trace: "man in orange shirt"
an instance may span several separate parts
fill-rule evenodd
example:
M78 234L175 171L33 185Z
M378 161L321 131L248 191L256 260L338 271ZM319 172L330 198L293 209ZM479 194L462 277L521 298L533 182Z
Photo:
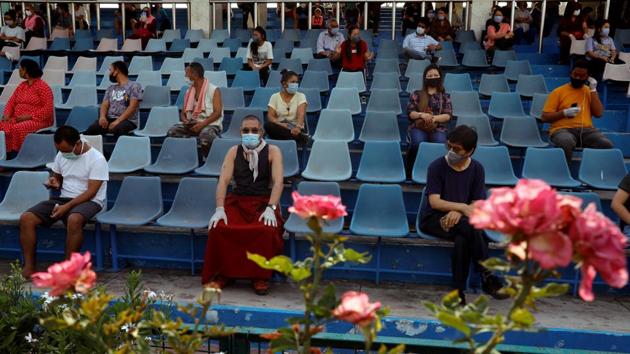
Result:
M573 149L576 147L606 149L612 148L614 144L597 129L593 127L592 116L599 118L604 113L604 108L598 96L597 89L597 81L589 76L588 69L589 63L583 60L579 60L574 65L570 75L570 82L553 90L549 95L545 104L541 118L543 122L551 123L550 133L550 139L554 145L563 149L568 163L571 162Z

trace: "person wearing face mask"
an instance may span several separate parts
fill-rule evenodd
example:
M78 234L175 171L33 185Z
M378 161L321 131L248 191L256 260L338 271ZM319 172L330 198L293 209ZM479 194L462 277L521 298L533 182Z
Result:
M314 29L323 29L324 27L324 16L322 15L322 11L320 7L314 7L313 11L313 15L311 21L311 28Z
M0 28L0 48L5 47L3 46L21 47L26 38L24 30L22 27L18 26L16 19L16 12L13 10L8 10L4 15L4 21L5 25Z
M597 92L597 80L589 76L589 63L585 60L578 60L573 66L570 76L570 82L557 88L550 93L544 106L541 118L543 122L552 124L549 130L550 140L555 146L563 149L568 164L570 165L573 151L575 147L602 149L609 149L613 147L613 143L597 129L593 127L592 116L600 118L605 110Z
M486 199L485 172L482 164L471 158L477 146L478 136L474 129L465 125L459 125L447 135L447 155L434 160L428 167L427 176L427 182L423 193L427 203L422 205L420 227L423 232L436 237L454 242L451 262L452 266L453 288L458 291L462 303L466 304L465 290L471 262L476 271L481 275L481 287L483 291L496 299L504 299L509 296L498 293L502 286L501 280L480 264L488 258L488 239L484 232L473 227L469 221L475 201Z
M208 234L202 277L202 284L207 287L222 288L231 281L238 279L250 279L257 295L266 295L269 290L269 281L272 275L272 271L262 269L247 258L247 253L254 253L270 259L283 253L283 223L279 202L284 187L282 153L278 147L267 143L263 138L264 134L262 124L256 116L251 115L243 118L240 127L242 143L231 148L227 153L223 162L215 196L216 200L216 209L209 221ZM227 194L228 186L233 185L232 192Z
M602 77L605 67L607 63L616 64L622 64L626 63L618 58L618 54L613 39L609 36L610 32L610 22L607 20L601 20L596 23L594 35L586 40L586 59L590 62L589 72L592 77L599 81Z
M36 230L38 226L48 227L61 220L66 226L67 233L66 238L65 255L66 259L70 258L71 254L80 251L83 241L83 226L105 207L107 183L109 177L107 161L99 151L81 140L79 132L75 128L68 126L62 126L55 131L54 142L58 152L52 165L52 172L45 185L49 189L60 190L60 197L52 197L35 205L21 215L19 223L20 231L20 243L23 251L24 263L22 273L27 279L35 270Z
M406 158L406 165L407 173L410 177L416 157L418 151L418 147L421 142L442 143L446 143L447 126L452 114L452 107L450 95L446 93L443 84L443 74L440 68L436 64L431 64L424 70L423 77L423 89L414 91L410 96L407 108L407 113L410 123L408 129L408 137L409 147Z
M415 28L418 22L421 18L421 12L420 7L418 2L406 2L403 7L402 32L403 36L407 36L407 31Z
M89 126L85 133L88 135L99 135L112 134L116 137L122 135L126 135L138 127L139 113L139 103L142 99L143 95L143 90L141 85L134 81L129 80L127 66L123 61L118 61L111 64L109 74L109 78L110 82L114 82L106 91L100 108L99 119Z
M272 95L268 104L267 121L264 128L271 139L282 140L288 140L292 139L301 144L306 144L308 141L305 128L305 122L307 103L305 95L298 91L299 82L299 78L298 74L292 71L284 70L281 73L281 82L282 90Z
M219 89L204 77L204 67L196 62L192 62L186 69L186 77L190 79L191 83L184 98L183 108L180 115L180 123L175 124L168 132L168 136L173 137L198 137L199 142L201 149L201 156L206 157L213 141L219 136L223 129L222 123L223 117L223 107L221 93Z
M342 69L345 71L355 72L360 71L364 72L366 68L366 63L373 58L374 54L370 52L367 43L361 39L359 27L354 26L348 27L348 38L339 45L336 51L340 55L342 62Z
M25 41L24 45L26 46L32 37L38 37L42 38L45 37L44 31L45 25L44 21L35 11L32 4L27 4L26 6L25 17L23 21L25 33Z
M568 2L563 17L560 21L557 32L558 34L560 45L560 64L568 64L569 60L570 50L572 40L582 40L587 27L585 22L581 14L581 4L577 2Z
M328 23L328 30L320 33L318 37L316 50L317 52L316 56L319 58L329 58L333 67L341 67L341 55L336 50L344 41L345 39L342 33L340 33L336 19L331 19Z
M514 21L515 23L514 28L515 40L517 44L519 44L524 41L528 44L532 44L534 40L534 32L530 30L533 20L532 16L530 12L527 8L527 1L519 1L516 8Z
M437 10L437 16L435 20L431 24L429 31L429 34L434 38L440 41L452 41L455 36L453 29L448 19L447 11L444 7Z
M432 37L427 34L428 30L427 31L428 26L424 20L418 21L416 32L408 35L404 38L402 46L403 47L403 51L406 57L414 59L429 59L433 60L435 52L441 49L441 44Z
M247 57L247 63L250 70L258 71L262 82L262 86L266 85L269 75L269 73L273 58L273 48L271 43L266 40L266 31L261 27L259 26L254 29L252 36L252 40L248 47Z
M20 77L25 80L18 85L5 106L3 116L0 122L0 131L4 131L6 144L6 151L12 153L19 151L22 145L24 140L28 134L35 133L39 130L53 125L54 104L52 91L48 84L41 79L43 73L39 66L35 61L28 59L21 59L19 66L19 71Z
M153 16L149 7L144 7L139 18L139 22L142 28L151 34L152 38L156 38L157 30L157 19Z
M486 37L484 42L484 46L489 56L493 55L495 49L504 50L508 50L512 48L514 41L514 36L509 23L506 22L502 10L498 8L493 11L493 17L488 23L486 31L487 31Z

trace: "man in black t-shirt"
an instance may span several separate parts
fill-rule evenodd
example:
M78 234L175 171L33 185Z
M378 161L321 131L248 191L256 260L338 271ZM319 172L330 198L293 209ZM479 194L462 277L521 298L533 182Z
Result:
M427 182L424 192L428 201L421 212L421 230L428 234L454 242L452 257L453 287L458 290L462 303L465 303L465 291L471 260L476 270L481 274L483 291L497 299L506 298L506 295L498 293L502 286L501 281L479 263L488 258L488 244L484 231L475 229L470 223L468 218L473 210L472 202L486 198L484 168L479 162L471 158L476 148L478 137L476 132L471 128L465 125L460 125L448 134L447 139L448 153L432 162L428 169Z
M622 229L623 232L624 227L630 225L630 174L627 174L622 180L619 184L618 189L613 198L611 205L611 207L615 213L619 216Z

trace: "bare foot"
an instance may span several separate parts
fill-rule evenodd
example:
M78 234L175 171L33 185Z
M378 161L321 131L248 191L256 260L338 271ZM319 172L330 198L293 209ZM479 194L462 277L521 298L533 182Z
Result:
M22 276L28 280L30 280L32 274L35 273L35 266L24 265L22 272Z

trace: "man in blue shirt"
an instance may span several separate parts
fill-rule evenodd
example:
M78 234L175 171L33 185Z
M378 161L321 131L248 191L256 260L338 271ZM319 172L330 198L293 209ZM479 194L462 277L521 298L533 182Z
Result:
M465 301L464 289L465 291L471 260L476 270L481 274L483 291L495 298L505 298L506 296L498 292L502 286L501 281L479 263L488 258L488 244L484 231L475 229L470 223L468 218L473 210L473 202L486 198L484 168L479 162L471 158L476 148L478 137L476 131L465 125L460 125L448 134L447 139L448 153L432 162L428 168L427 183L424 191L425 197L428 201L422 208L421 230L425 233L454 242L452 261L453 285L458 291L463 304Z
M408 35L404 38L403 45L404 54L409 58L416 59L428 59L433 60L435 51L440 50L442 46L435 39L427 34L428 30L428 26L424 20L420 20L417 25L416 32Z

